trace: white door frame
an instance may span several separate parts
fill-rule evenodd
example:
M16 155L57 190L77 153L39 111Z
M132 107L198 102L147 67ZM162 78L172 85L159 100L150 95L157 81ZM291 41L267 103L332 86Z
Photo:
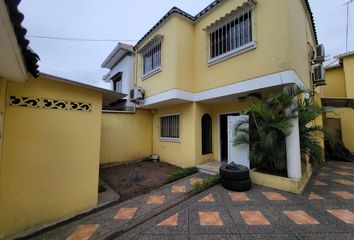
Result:
M218 124L217 128L218 134L218 161L221 162L221 142L220 125L220 120L222 115L237 114L241 115L241 112L239 111L235 111L231 112L227 112L221 113L217 113L218 119Z

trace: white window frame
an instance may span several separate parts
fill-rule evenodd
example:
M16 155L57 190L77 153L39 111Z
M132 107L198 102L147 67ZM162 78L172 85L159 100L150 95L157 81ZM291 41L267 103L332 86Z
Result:
M159 117L159 131L160 141L169 142L181 142L181 113L171 113L173 114L169 114L161 115ZM168 137L163 137L161 131L162 133L162 118L167 117L171 117L174 116L178 116L178 129L175 128L175 130L173 130L178 132L178 138Z
M146 49L143 50L145 51L141 53L142 65L142 80L143 80L161 71L162 69L162 41L160 40L154 43ZM151 53L157 55L154 57L159 57L159 65L147 72L144 72L145 66L145 56L150 53L150 52L155 50L156 47L158 51ZM155 60L155 64L158 64L158 60L157 63ZM158 47L159 45L159 49Z
M208 41L208 65L210 66L235 56L254 49L256 48L255 33L254 29L255 27L254 20L255 22L255 5L251 5L243 8L234 10L234 11L223 18L215 24L211 26L206 29ZM212 57L211 50L211 35L220 29L222 30L224 26L230 25L231 29L231 22L236 22L236 19L240 19L243 16L249 12L251 16L249 21L250 27L250 33L249 31L250 38L249 42L238 47L228 51L218 56ZM238 38L235 42L241 42L240 35L235 33L234 39ZM230 41L230 48L235 44Z

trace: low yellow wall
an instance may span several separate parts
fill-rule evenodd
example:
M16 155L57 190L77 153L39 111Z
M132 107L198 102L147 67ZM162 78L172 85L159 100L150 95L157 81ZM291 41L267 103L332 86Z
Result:
M333 113L327 113L327 118L336 118L341 119L342 134L344 145L348 148L354 153L354 137L353 139L354 133L354 127L353 123L354 115L354 110L350 108L340 108L332 110Z
M117 163L142 159L147 157L152 154L152 116L148 110L137 110L136 114L112 113L103 113L102 116L101 149L100 154L100 164Z
M102 97L101 93L40 77L36 79L30 79L25 83L17 83L9 82L7 87L3 155L1 167L0 198L0 239L4 239L24 231L37 228L77 214L96 206L98 193L97 189L98 181ZM92 111L88 112L69 110L48 109L14 106L9 106L10 96L77 101L92 104Z
M326 79L327 85L322 87L321 86L322 93L322 97L327 98L343 98L347 97L346 88L345 77L343 67L337 67L335 68L331 68L326 70Z

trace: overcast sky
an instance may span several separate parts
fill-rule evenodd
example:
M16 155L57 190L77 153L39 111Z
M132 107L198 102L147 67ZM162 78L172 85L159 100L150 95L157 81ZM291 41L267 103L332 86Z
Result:
M133 44L143 36L171 7L176 6L193 15L197 13L214 0L151 0L147 1L137 0L36 0L23 0L19 9L24 13L25 19L23 24L28 30L27 36L30 41L30 46L40 55L40 71L97 86L109 88L109 86L100 79L108 71L100 68L101 64L117 43L113 41L66 41L28 37L34 36L88 39L117 40L121 42ZM316 23L317 30L320 42L325 44L327 57L330 61L335 55L345 52L346 12L346 8L342 5L349 0L310 0ZM354 50L354 14L354 2L350 8L351 18L349 50Z

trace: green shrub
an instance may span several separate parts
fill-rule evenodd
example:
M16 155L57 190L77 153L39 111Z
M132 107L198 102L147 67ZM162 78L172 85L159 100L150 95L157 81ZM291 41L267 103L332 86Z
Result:
M197 182L193 187L193 194L197 194L206 190L216 185L220 182L220 176L218 175L214 175L216 176L211 176L206 178L202 181L201 182Z
M169 175L168 182L170 183L180 179L188 176L198 172L199 171L197 167L190 167L188 168L184 168L173 173Z

